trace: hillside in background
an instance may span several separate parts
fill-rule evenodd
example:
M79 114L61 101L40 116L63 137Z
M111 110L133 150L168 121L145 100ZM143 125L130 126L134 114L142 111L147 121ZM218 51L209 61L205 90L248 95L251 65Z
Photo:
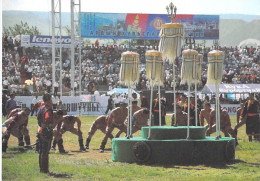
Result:
M242 41L246 39L256 39L260 40L260 20L253 20L249 22L243 21L245 20L229 19L220 19L220 43L221 45L232 46L237 45Z
M220 37L219 42L220 40L220 45L232 46L236 46L242 41L246 39L256 39L260 40L260 16L254 15L231 15L225 14L220 16ZM28 23L31 26L37 26L39 29L42 35L51 35L51 14L47 12L20 11L2 11L2 22L3 27L7 27L12 26L20 22L21 20ZM66 12L62 14L62 24L64 28L66 25L70 26L70 13ZM207 45L211 44L210 41L207 41ZM63 29L63 34L66 35L65 31Z

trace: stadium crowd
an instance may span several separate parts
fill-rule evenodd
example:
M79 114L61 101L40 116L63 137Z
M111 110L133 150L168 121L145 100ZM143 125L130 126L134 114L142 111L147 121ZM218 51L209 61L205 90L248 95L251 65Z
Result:
M29 95L38 90L50 90L52 84L51 79L52 68L51 65L51 48L33 47L24 48L16 41L7 36L3 38L2 79L3 88L15 93L25 95ZM128 45L110 45L102 45L101 47L97 40L94 45L82 47L82 89L84 92L93 93L98 86L100 91L107 91L120 86L119 81L120 61L121 53L130 49L140 54L140 80L136 88L138 90L144 90L149 89L149 82L146 78L145 65L145 54L146 50L157 49L158 51L158 46L137 46L129 48ZM219 49L225 52L225 57L223 79L223 83L239 84L252 83L260 83L260 47L255 48L241 47L219 47ZM63 68L62 82L64 90L70 91L70 60L69 49L63 48L62 56ZM196 47L197 51L203 55L202 70L202 83L198 86L198 90L202 89L206 82L207 78L207 55L209 51L213 50L213 47ZM164 86L165 90L171 89L173 77L172 72L172 66L165 62L165 75ZM180 84L181 80L180 74L182 59L180 56L176 61L176 90L186 90L186 85ZM75 90L79 85L79 71L76 66L75 75ZM27 79L32 80L32 85L24 84ZM77 55L76 56L76 62L78 62ZM58 88L58 83L55 84Z

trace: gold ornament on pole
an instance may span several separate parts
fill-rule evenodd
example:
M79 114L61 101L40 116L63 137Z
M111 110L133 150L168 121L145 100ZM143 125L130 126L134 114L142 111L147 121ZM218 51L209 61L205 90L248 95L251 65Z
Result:
M173 23L175 18L176 18L177 7L173 5L172 1L166 8L169 17L171 21L171 23L164 24L161 26L161 30L159 35L160 37L159 47L159 51L162 52L163 61L167 61L168 60L173 66L173 82L174 102L174 113L176 113L176 102L175 79L176 81L175 74L175 59L179 56L181 55L181 51L183 32L183 25L178 23ZM175 117L175 123L176 121L176 115Z

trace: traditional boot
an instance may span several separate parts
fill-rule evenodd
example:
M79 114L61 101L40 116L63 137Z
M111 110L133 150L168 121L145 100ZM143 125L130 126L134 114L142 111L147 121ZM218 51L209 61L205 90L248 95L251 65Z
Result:
M238 140L239 139L235 138L235 146L239 145L238 144Z
M39 163L40 172L42 172L41 160L41 156L39 154L39 159L38 163Z
M60 153L66 153L66 151L64 149L63 143L63 139L61 138L58 142L58 148Z
M52 144L51 150L56 150L56 146L57 142L55 138L53 141L53 146Z
M3 141L2 144L2 152L6 152L7 146L7 141Z
M24 140L26 144L27 148L31 148L30 144L31 146L30 140L30 136L26 136L25 135Z
M81 140L77 140L79 141L80 151L86 151L86 149L84 147L83 143L83 139L79 139Z
M40 145L39 140L38 138L36 141L35 153L39 153L39 149Z
M36 145L35 149L35 153L39 153L40 149L40 135L37 131L36 138L37 138L36 140L36 144L35 147Z
M234 133L237 137L238 131L235 127L234 132Z
M18 146L24 146L23 137L24 136L18 138Z
M86 143L85 147L86 145L86 149L89 149L89 144L91 140L90 138L87 138Z
M260 135L254 135L254 140L259 142L260 140Z
M49 173L49 158L48 154L46 155L41 155L41 162L40 160L41 164L41 172L44 173Z
M41 159L41 155L39 155L39 164L40 172L42 172L42 166Z
M106 142L107 141L102 141L99 152L102 153L103 153L105 148Z
M6 150L8 146L7 147L8 143L8 142L10 135L8 134L4 135L3 134L2 141L2 152L6 152Z
M252 136L247 137L249 138L249 142L252 142Z

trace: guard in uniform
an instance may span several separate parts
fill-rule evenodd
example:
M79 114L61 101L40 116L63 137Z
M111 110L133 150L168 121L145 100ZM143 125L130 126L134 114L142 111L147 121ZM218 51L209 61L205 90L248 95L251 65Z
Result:
M80 148L80 151L86 151L83 144L83 138L81 128L81 120L76 116L67 115L63 116L62 124L61 128L59 132L60 133L56 135L56 138L55 138L58 144L59 145L61 141L59 140L62 140L62 136L65 132L69 131L74 134L78 136L78 140ZM77 123L77 128L74 127L75 123ZM63 144L63 141L62 142Z
M187 126L187 113L183 111L182 112L182 107L178 104L176 104L176 124L175 121L175 114L174 112L171 118L172 122L171 123L172 126Z
M165 119L162 118L165 116L165 111L164 113L165 107L165 105L163 100L161 99L159 102L159 98L157 93L157 98L153 100L152 107L152 112L154 116L154 125L158 126L159 124L159 104L161 104L161 119L162 117L161 122L162 120L161 125L165 125L166 124Z
M187 99L186 95L182 94L180 97L180 101L177 102L177 104L181 106L181 107L184 112L184 109L187 105Z
M200 111L199 113L199 109L200 108L195 108L195 98L193 95L190 100L190 125L192 126L196 126L195 119L196 121L195 114L195 109L197 109L198 114L199 116ZM184 112L188 113L188 104L184 106ZM200 126L199 120L198 122L198 126Z
M102 141L100 147L100 151L101 153L104 152L105 146L109 137L109 134L110 136L114 129L114 128L118 128L119 130L124 129L124 122L127 117L128 113L127 104L127 100L124 100L122 103L121 101L119 107L116 108L112 110L109 116L107 123L106 133L105 136Z
M246 119L245 118L244 119L242 115L243 113L244 107L244 103L242 103L241 102L240 107L237 111L237 123L234 129L236 135L237 135L238 129L246 123Z
M109 110L112 110L113 108L113 103L114 105L113 100L111 95L108 100L107 110L106 108L105 114L107 114Z
M239 121L242 115L244 107L244 103L240 103L240 107L241 108L237 109L237 114L236 112L237 118L237 125L239 122L241 121Z
M5 152L6 152L7 147L9 138L11 134L16 137L18 138L19 146L24 146L23 137L23 135L27 146L31 145L30 144L30 139L29 132L27 128L28 122L28 117L30 114L30 109L28 108L26 108L21 111L15 109L13 110L9 113L9 117L2 125L2 131L3 135L2 140L2 151Z
M255 136L253 137L258 138L260 134L260 127L259 112L260 106L258 101L256 99L255 101L254 94L250 92L249 99L245 104L244 109L242 114L242 118L244 118L246 123L246 132L249 137L249 141L251 142L252 140L252 136Z
M52 128L53 120L53 115L52 104L51 95L49 94L44 94L43 97L43 102L42 102L38 112L37 113L38 124L39 128L38 128L39 148L39 162L40 172L44 173L48 173L49 171L49 152L53 135L53 126Z
M99 130L103 132L105 134L106 134L107 120L109 116L102 115L102 116L97 117L97 119L93 122L91 127L88 133L88 136L86 140L86 149L89 149L89 145L92 138L96 131ZM112 134L111 133L108 137L112 140L114 138Z
M147 98L144 96L142 91L140 91L140 100L141 104L139 105L138 106L142 108L149 108L149 106Z

